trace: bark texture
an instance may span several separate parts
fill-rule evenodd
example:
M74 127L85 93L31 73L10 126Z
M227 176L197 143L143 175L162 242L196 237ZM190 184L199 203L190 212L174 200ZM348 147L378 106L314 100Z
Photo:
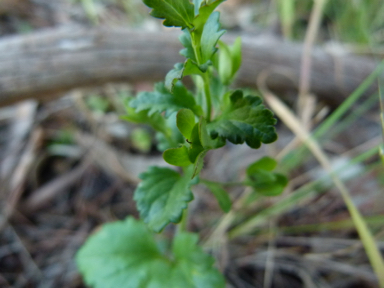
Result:
M168 32L154 33L130 30L123 28L108 28L102 27L91 29L80 28L74 29L48 30L31 34L1 38L0 43L0 106L8 105L27 98L43 99L59 97L62 92L79 87L100 85L111 82L159 81L164 79L165 74L179 61L183 61L183 57L178 54L181 46L177 38L180 33ZM269 36L251 36L243 35L243 63L238 76L239 85L255 86L257 76L265 70L270 72L267 83L272 90L279 91L295 90L298 86L302 48L300 44L285 42ZM353 91L374 69L377 64L373 59L351 55L330 53L321 48L315 48L312 52L312 66L311 91L330 104L338 104ZM223 41L233 41L234 35L226 35Z

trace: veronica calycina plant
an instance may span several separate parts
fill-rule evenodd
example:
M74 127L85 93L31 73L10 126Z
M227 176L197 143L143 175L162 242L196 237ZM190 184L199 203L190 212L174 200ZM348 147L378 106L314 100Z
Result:
M272 112L262 105L262 99L258 96L246 94L242 89L233 90L229 88L240 66L241 60L241 40L237 39L233 45L229 46L219 40L225 31L220 29L219 13L213 10L225 0L143 0L144 4L152 8L151 15L164 20L163 25L179 27L183 30L179 38L184 48L179 52L186 58L184 62L175 64L174 68L166 75L165 81L155 85L153 92L142 92L127 102L125 119L132 122L147 124L157 131L158 147L162 151L165 162L181 168L175 169L153 166L141 175L142 182L138 186L134 195L142 222L129 217L124 221L104 225L100 232L90 237L77 255L77 262L80 270L88 284L95 287L224 287L224 278L213 266L213 259L197 246L198 236L185 231L188 203L193 200L192 187L200 182L206 186L217 199L222 209L227 213L231 208L230 198L221 183L198 179L204 164L204 158L208 151L222 147L227 141L237 144L245 143L252 148L258 149L262 143L270 143L278 139L274 126L276 122ZM273 172L277 162L267 156L247 167L246 178L242 183L252 187L256 193L267 195L279 195L288 181L283 175ZM184 223L175 235L170 251L166 252L158 248L151 232L161 232L169 223ZM197 86L194 92L187 89L181 81L185 76L191 76ZM218 45L221 53L217 53Z

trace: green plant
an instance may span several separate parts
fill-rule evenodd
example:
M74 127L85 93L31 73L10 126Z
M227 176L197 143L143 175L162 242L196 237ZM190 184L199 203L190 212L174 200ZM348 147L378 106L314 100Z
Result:
M186 232L188 203L194 199L191 187L200 183L206 186L217 199L221 208L227 213L231 208L230 196L224 188L226 184L199 178L207 152L224 146L227 140L235 144L246 144L252 148L259 148L262 143L271 143L277 139L275 128L276 121L272 112L262 105L262 99L258 96L248 95L241 89L231 91L230 86L241 64L241 42L238 38L231 47L219 40L225 31L220 29L219 13L213 10L225 0L177 0L142 0L146 5L152 8L151 15L164 20L163 25L181 27L183 32L179 39L185 48L180 53L186 57L185 62L176 64L172 70L166 75L165 82L156 84L153 92L143 92L127 101L127 114L123 118L131 122L148 124L157 132L158 148L163 151L163 157L165 161L180 168L176 170L165 167L151 167L139 177L143 180L136 189L134 197L143 222L128 217L125 221L104 225L99 232L89 238L77 255L77 262L87 284L98 287L225 287L224 277L213 267L213 259L197 246L198 235ZM277 164L272 158L264 157L247 167L246 178L237 184L251 187L253 191L247 198L250 202L258 195L272 196L279 195L287 184L287 177L273 171ZM161 232L169 223L180 223L170 249L162 249L150 231ZM181 81L184 76L191 76L197 88L194 93L187 89ZM217 53L218 44L221 52Z

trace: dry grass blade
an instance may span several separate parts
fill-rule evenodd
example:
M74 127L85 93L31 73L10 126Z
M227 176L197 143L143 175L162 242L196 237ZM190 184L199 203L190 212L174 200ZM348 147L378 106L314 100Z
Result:
M299 88L299 96L298 103L299 113L304 123L307 123L310 118L305 114L305 105L308 100L307 96L310 91L311 67L311 56L312 48L314 44L320 24L322 12L326 2L326 0L314 0L314 6L311 13L309 25L306 33L304 45L300 71Z
M318 144L305 129L299 120L278 98L265 88L261 89L266 101L273 110L282 120L285 124L308 148L327 172L340 192L347 207L351 215L353 221L358 232L372 266L379 281L381 287L384 287L384 262L379 249L376 244L373 236L369 230L362 216L352 200L347 188L334 171L329 160L321 148Z

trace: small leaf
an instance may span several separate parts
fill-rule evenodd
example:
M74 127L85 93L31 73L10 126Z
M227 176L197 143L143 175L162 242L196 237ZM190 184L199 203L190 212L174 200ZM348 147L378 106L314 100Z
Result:
M193 112L191 110L187 109L182 109L177 113L177 117L176 120L177 126L182 135L187 139L191 139L191 135L194 127L195 125L195 116Z
M195 17L193 21L193 24L196 32L201 34L202 31L205 23L207 22L207 20L217 6L221 3L225 1L225 0L204 1L204 2L198 0L194 0L195 2L199 2L200 2L198 10L196 8L196 3L195 4Z
M157 147L159 151L164 151L167 149L180 147L180 144L184 144L185 140L183 136L179 131L176 124L176 114L178 113L172 113L169 117L165 119L166 124L169 130L169 134L164 134L160 132L156 133Z
M218 42L220 48L219 57L216 66L218 70L219 74L221 80L224 85L229 85L234 79L236 73L240 67L241 63L241 37L237 37L232 47L228 46L228 45L221 41Z
M237 37L234 43L231 48L232 62L232 74L235 75L235 74L239 69L241 65L242 59L242 50L241 52L242 46L242 42L241 37Z
M76 254L76 262L82 274L87 285L97 288L117 288L165 287L176 288L182 287L191 288L202 287L225 288L224 277L213 267L214 261L212 257L204 253L201 248L197 245L198 235L190 233L177 233L172 244L172 251L161 251L158 247L153 234L148 231L145 224L129 216L125 221L119 221L103 225L101 229L91 236Z
M193 195L190 189L191 184L190 182L193 171L189 168L190 172L182 176L175 171L168 168L164 168L153 166L139 176L143 180L135 190L134 199L137 203L138 210L140 211L140 217L147 223L149 228L156 232L161 231L169 222L178 223L181 219L183 210L187 207L187 203L193 199Z
M214 182L202 181L203 184L208 187L211 192L213 193L217 200L219 204L219 205L224 212L227 213L230 211L232 203L227 191L222 188L222 186Z
M188 140L191 145L189 151L189 156L192 163L195 163L198 156L204 149L204 148L201 143L199 133L199 123L196 123L191 133L189 140Z
M184 76L193 75L202 75L202 68L201 68L190 59L188 59L183 63L176 63L173 69L168 72L165 78L165 86L168 91L173 92L174 87L178 80L181 80Z
M270 143L276 140L277 136L275 128L276 120L273 116L273 113L262 105L262 101L260 97L254 96L249 96L243 97L243 93L241 90L237 90L230 94L229 101L222 114L207 125L207 127L213 139L220 137L226 139L235 144L241 144L245 142L252 148L259 148L262 143ZM223 99L223 103L226 103L227 99Z
M183 145L179 148L171 148L164 151L163 156L164 160L168 163L172 165L183 167L183 166L187 166L192 164L189 158L188 149L188 148Z
M201 5L205 0L193 0L194 8L195 16L198 15L199 11L199 9Z
M202 57L201 64L208 62L211 58L213 54L217 51L216 45L219 39L225 32L225 30L219 30L220 28L219 18L220 14L219 12L213 12L209 17L205 25L204 24L204 29L201 36L201 53Z
M171 27L171 26L180 27L183 29L187 27L192 28L192 22L194 18L194 5L187 0L143 0L144 4L153 9L150 14L155 18L166 19L163 23L164 26Z
M180 54L186 57L187 59L191 59L193 62L197 63L197 61L194 48L193 47L191 35L190 31L188 29L184 29L182 34L180 35L179 39L182 44L185 48L180 51Z
M270 157L266 156L264 157L263 157L257 161L248 166L247 170L247 174L252 174L257 169L261 169L269 171L271 171L275 169L277 165L278 164L276 160Z
M167 126L166 122L164 118L161 114L157 113L151 114L153 115L148 115L148 110L144 110L139 112L136 112L134 108L130 107L128 103L126 106L127 115L124 115L120 117L121 119L126 120L130 122L150 125L153 129L166 135L170 135L170 130Z
M184 67L184 63L177 63L173 66L175 67L167 73L165 79L165 86L171 93L173 90L174 86L177 81L182 79L183 75Z
M273 159L269 157L264 157L259 160L248 166L246 171L247 175L245 182L245 184L253 187L255 192L261 194L265 196L275 196L281 194L288 182L288 179L284 175L277 173L272 172L275 168L277 166L277 162Z
M203 167L204 163L204 159L208 150L205 149L200 152L196 158L194 165L193 176L192 174L192 179L196 177L199 174Z
M188 108L192 110L195 114L200 115L202 112L202 108L196 104L195 100L191 92L187 90L181 82L177 82L174 86L173 93L170 93L168 89L166 89L164 83L161 82L156 84L153 92L141 92L129 103L131 107L135 108L137 112L144 110L148 110L148 116L156 112L160 112L167 111L166 115L170 115L172 112L176 112L183 108Z

